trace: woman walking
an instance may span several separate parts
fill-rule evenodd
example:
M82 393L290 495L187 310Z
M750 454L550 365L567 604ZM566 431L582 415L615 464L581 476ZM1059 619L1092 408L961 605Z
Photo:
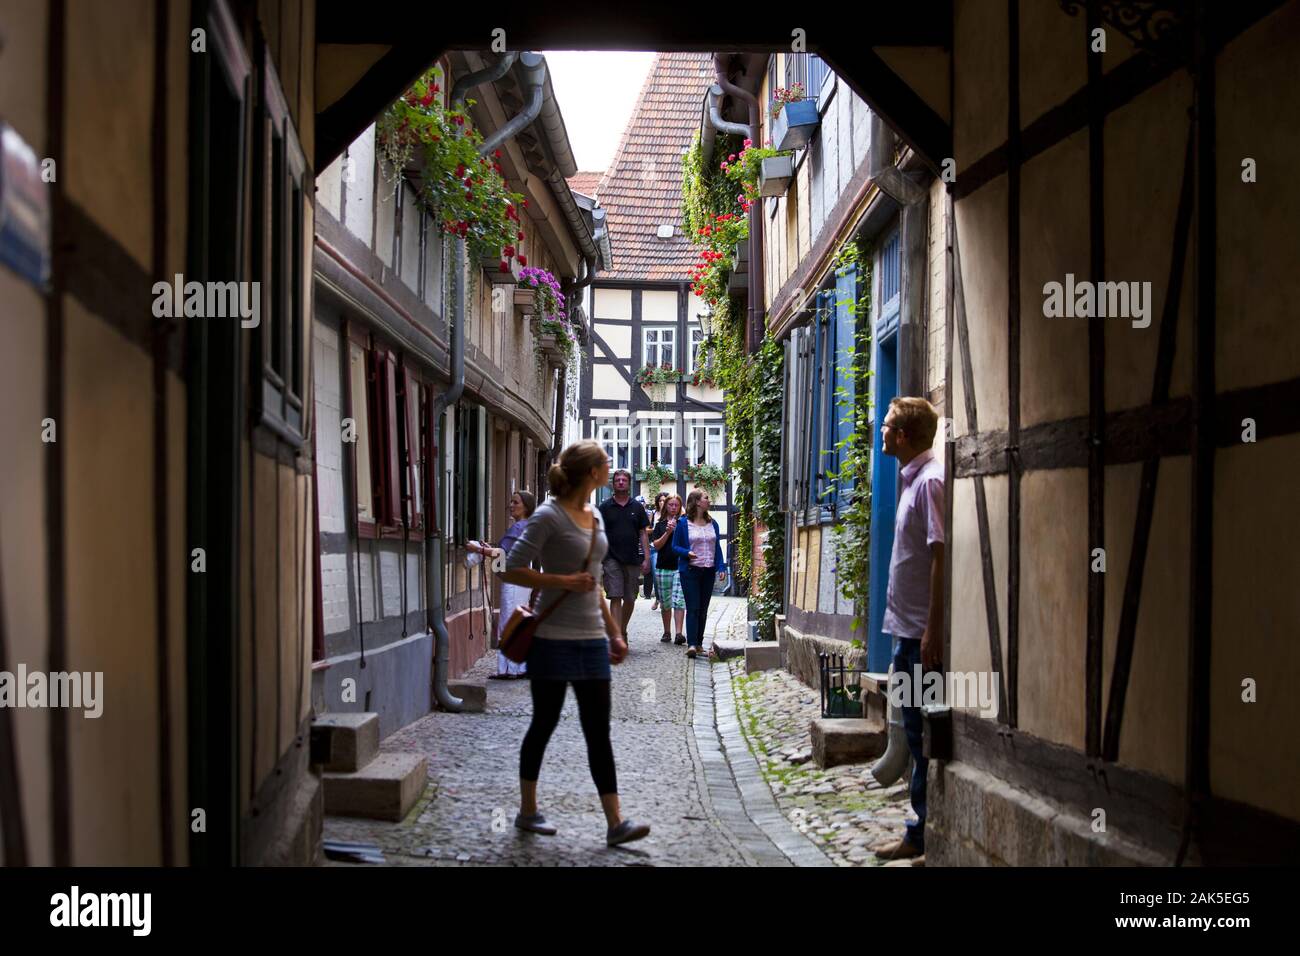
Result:
M555 496L539 506L507 557L507 569L501 580L524 587L542 589L538 609L549 615L538 625L528 658L533 717L522 744L520 756L521 805L514 826L526 831L553 836L557 831L538 810L536 790L545 748L561 716L567 685L573 685L591 773L607 820L607 845L613 846L646 837L651 827L622 819L610 733L611 697L611 663L618 664L628 655L627 642L596 583L595 573L601 567L608 545L599 511L586 504L593 490L608 483L609 461L603 449L596 441L584 440L570 445L550 468L546 479ZM535 560L541 562L541 572L529 567Z
M516 542L521 538L528 521L536 507L535 497L530 491L522 490L512 494L509 504L509 515L514 521L502 537L499 548L480 548L480 553L493 558L509 553ZM529 604L530 590L502 581L500 597L498 624L498 640L515 607ZM526 663L511 662L499 649L497 673L490 676L494 679L517 679L526 676Z
M652 555L656 561L655 579L657 592L660 598L663 627L661 642L668 643L673 640L672 633L676 633L676 644L681 645L687 644L683 624L686 607L679 569L679 558L672 545L677 523L686 521L682 516L682 499L676 494L667 497L651 534ZM670 626L676 624L675 632L670 632Z
M658 549L652 546L650 556L650 577L652 593L646 593L647 598L653 595L654 599L650 610L660 610L661 596L658 587L658 580L656 572L658 553ZM655 498L654 506L650 516L651 529L659 521L664 503L669 496L667 492L661 491Z
M685 599L688 647L686 655L693 658L702 650L704 630L716 575L719 581L725 580L726 567L720 544L720 531L718 523L709 516L708 509L711 503L709 496L699 488L688 494L686 506L686 521L678 521L674 532L673 547L679 558L679 570Z

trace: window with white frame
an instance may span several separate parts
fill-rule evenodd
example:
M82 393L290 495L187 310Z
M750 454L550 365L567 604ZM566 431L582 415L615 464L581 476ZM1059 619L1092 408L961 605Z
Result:
M693 325L689 331L690 342L689 355L689 364L687 370L688 374L694 374L699 367L698 362L698 354L701 346L704 340L704 334L702 329L697 325Z
M670 468L674 468L673 453L673 440L674 426L670 423L652 423L642 427L642 466L647 467L653 464L663 464Z
M691 464L707 464L720 468L724 466L723 424L696 423L691 426L691 447L689 460Z
M643 330L643 365L648 366L666 366L670 368L675 367L675 328L668 326L648 327Z
M598 440L609 458L611 470L622 468L631 469L630 442L630 426L625 424L604 424L598 427Z

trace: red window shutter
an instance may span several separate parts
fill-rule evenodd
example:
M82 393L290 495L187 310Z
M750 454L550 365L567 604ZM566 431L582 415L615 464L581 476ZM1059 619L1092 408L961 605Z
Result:
M382 504L383 523L391 527L401 521L401 503L396 382L397 364L396 357L392 351L385 349L382 354L381 367L381 396L383 443L382 452L384 465L382 486L384 500Z

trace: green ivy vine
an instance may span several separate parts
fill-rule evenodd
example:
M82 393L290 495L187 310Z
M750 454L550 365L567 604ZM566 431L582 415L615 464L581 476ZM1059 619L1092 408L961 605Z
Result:
M868 612L871 509L871 454L873 439L870 356L872 340L870 316L872 277L871 250L865 242L851 240L837 253L835 267L838 276L856 267L858 296L855 302L836 302L848 307L855 318L855 344L844 353L850 368L841 367L841 372L850 373L854 386L852 396L844 386L836 389L836 405L843 413L841 421L851 426L848 435L836 444L840 462L839 470L828 469L828 475L837 489L840 482L851 483L848 506L840 510L832 534L840 592L855 608L850 630L858 630ZM866 321L856 322L858 316Z

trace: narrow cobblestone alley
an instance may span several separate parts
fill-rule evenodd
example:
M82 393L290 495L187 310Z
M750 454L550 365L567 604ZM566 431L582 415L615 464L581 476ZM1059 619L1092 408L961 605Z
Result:
M517 806L517 752L531 716L527 681L489 681L486 713L433 713L384 740L384 752L415 751L428 756L430 783L416 807L399 823L327 816L323 839L378 844L389 865L700 865L827 866L834 862L789 821L810 812L807 799L797 806L786 794L778 807L763 772L743 736L728 665L687 660L681 647L659 643L658 617L641 601L631 623L631 655L614 672L613 738L625 815L651 823L652 836L635 846L611 850L604 845L604 822L590 776L572 693L546 755L539 787L539 804L560 831L554 839L520 833L511 825ZM745 624L744 600L715 598L708 628L709 639L739 638ZM466 679L484 679L495 667L495 654L482 658ZM753 727L766 726L769 719L748 705L743 720ZM798 750L788 731L782 745Z

